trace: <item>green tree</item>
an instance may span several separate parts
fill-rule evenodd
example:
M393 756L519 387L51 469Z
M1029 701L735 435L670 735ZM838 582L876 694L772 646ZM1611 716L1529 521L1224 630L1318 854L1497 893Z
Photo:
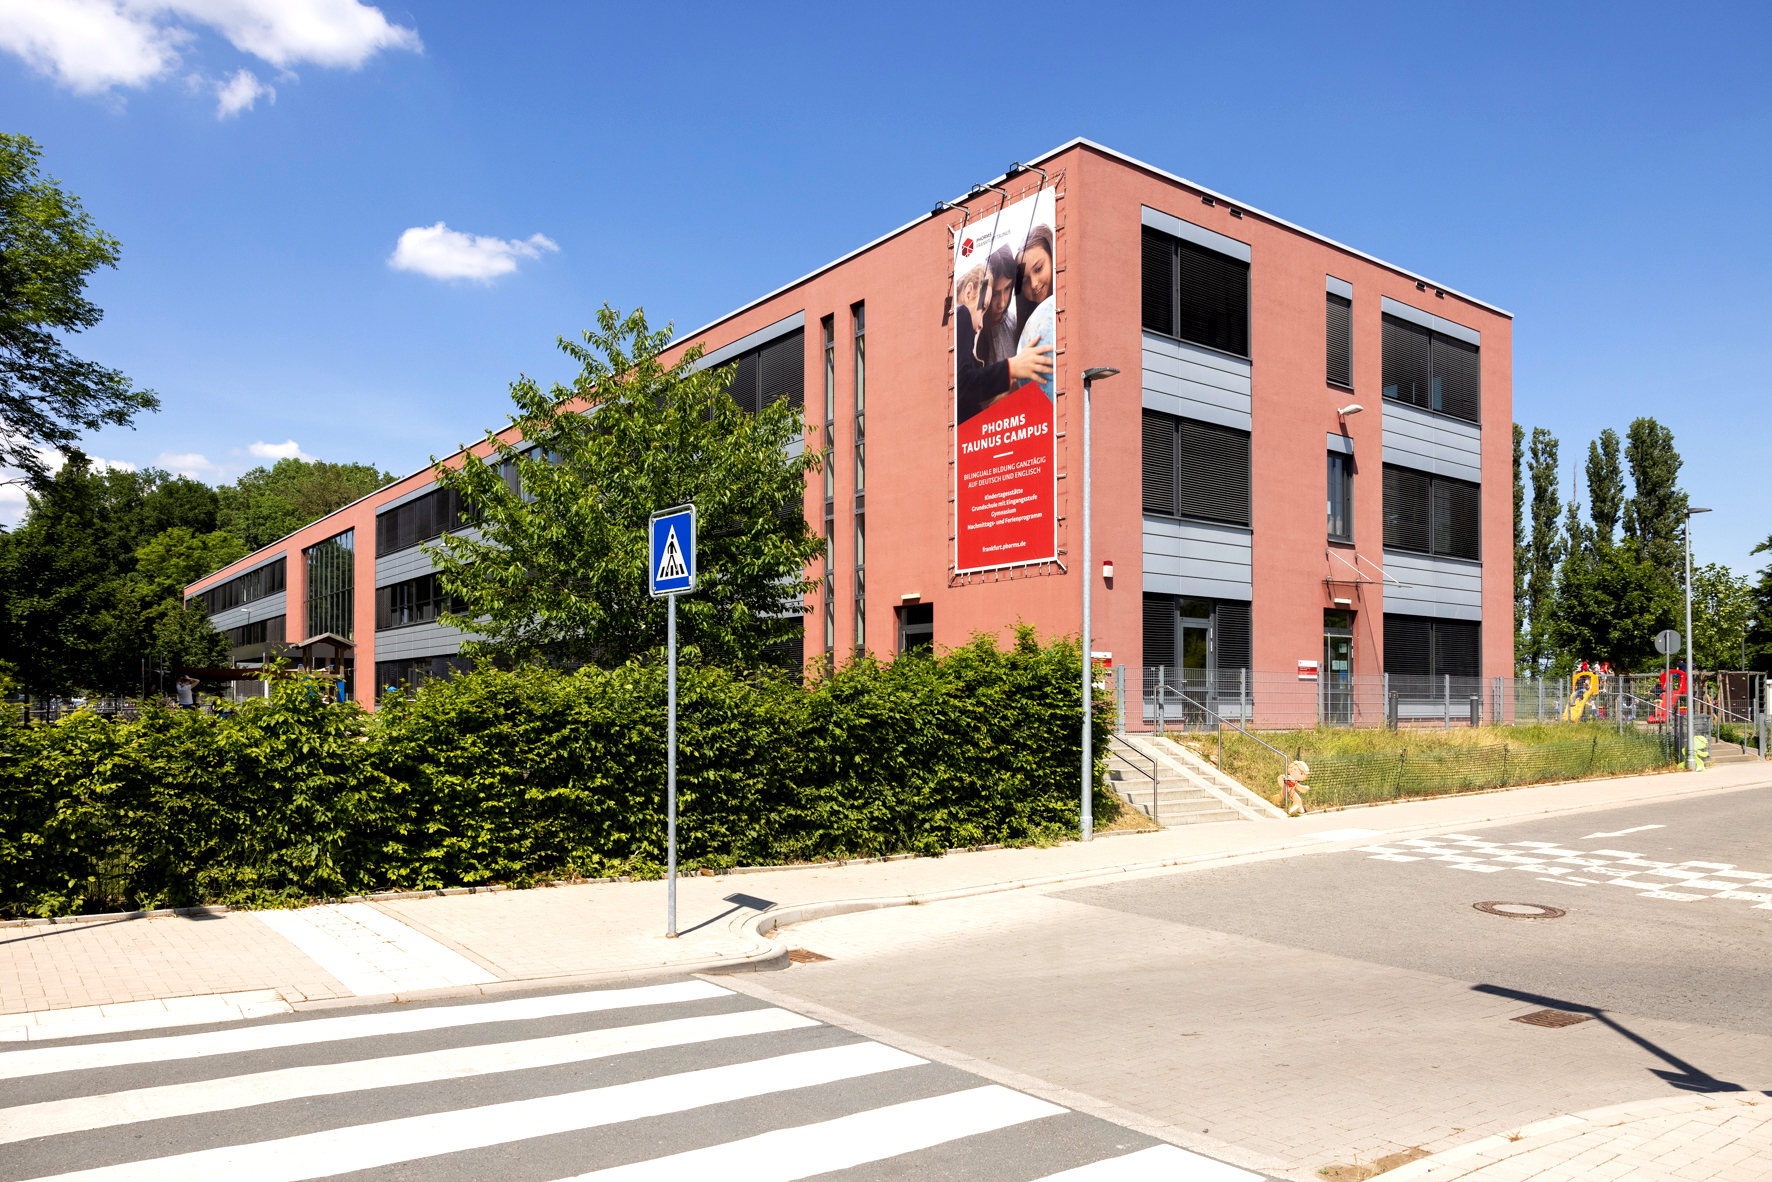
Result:
M35 488L47 487L51 473L40 452L76 453L81 432L108 425L129 426L138 413L159 408L154 392L135 389L123 373L74 356L60 338L96 325L104 313L83 295L89 276L100 267L116 267L121 247L115 238L96 227L77 198L39 170L40 147L26 136L0 133L0 467L18 468Z
M1639 557L1634 542L1599 549L1585 558L1566 560L1559 572L1556 607L1549 622L1549 649L1557 655L1557 666L1567 671L1578 660L1607 662L1620 672L1645 670L1657 665L1652 639L1658 631L1675 625L1678 600L1670 596L1652 564Z
M1586 471L1589 499L1589 513L1595 546L1610 547L1614 543L1625 497L1619 437L1610 427L1601 432L1599 441L1590 442Z
M1554 603L1556 576L1563 548L1559 540L1558 441L1546 428L1533 428L1531 435L1528 456L1528 469L1532 490L1530 511L1532 526L1526 587L1529 610L1525 658L1530 665L1541 668L1552 656L1550 626Z
M394 477L370 464L331 463L286 457L269 468L257 467L240 476L234 485L218 489L217 526L238 538L249 552L260 549L392 482Z
M1754 589L1745 577L1737 576L1725 565L1713 563L1694 567L1692 601L1694 643L1693 656L1697 668L1707 670L1734 670L1742 667L1744 648L1754 610Z
M486 436L513 483L492 463L435 466L439 485L458 490L479 521L479 536L449 535L430 550L447 589L467 602L468 609L445 620L486 637L470 649L504 659L615 666L659 649L665 640L665 604L647 595L648 518L657 509L694 502L698 515L697 591L678 603L679 642L712 663L755 668L769 646L798 634L805 596L818 585L803 573L823 545L808 529L802 509L806 473L819 469L820 454L788 455L804 428L800 411L779 401L747 414L727 393L728 374L718 369L697 369L695 349L667 368L659 359L672 331L653 332L639 309L625 316L605 305L582 344L560 339L560 347L582 367L572 384L544 390L527 377L511 386L522 443L514 446ZM575 399L592 404L580 414Z
M1750 668L1763 672L1772 669L1772 563L1759 572L1758 582L1753 586L1748 638L1748 659ZM1753 554L1772 552L1772 535L1754 548Z
M135 552L135 573L143 583L163 588L181 598L185 586L245 556L248 552L242 543L229 532L218 530L204 535L183 525L165 530Z
M1674 444L1672 432L1652 418L1640 417L1629 425L1625 451L1635 493L1623 509L1624 534L1638 543L1640 553L1673 587L1683 585L1682 529L1688 501L1685 493L1678 488L1678 475L1682 462Z
M99 484L90 478L86 457L74 453L46 485L31 496L27 521L11 534L0 556L0 576L6 615L0 622L0 655L26 692L41 697L91 686L98 675L113 587L111 565L102 549Z
M1524 519L1525 488L1523 478L1524 428L1517 422L1512 424L1513 528L1514 592L1514 648L1517 662L1526 651L1525 627L1529 610L1526 579L1530 558Z

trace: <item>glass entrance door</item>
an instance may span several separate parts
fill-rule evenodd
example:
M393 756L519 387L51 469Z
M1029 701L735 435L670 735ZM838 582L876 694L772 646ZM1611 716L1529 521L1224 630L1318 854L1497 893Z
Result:
M1210 691L1211 645L1211 601L1183 599L1179 605L1179 627L1180 688L1187 696L1184 715L1188 727L1204 726L1208 721L1202 707L1208 703Z
M1351 636L1351 613L1343 611L1325 611L1324 650L1319 676L1319 690L1321 697L1320 719L1326 725L1349 725L1352 721Z

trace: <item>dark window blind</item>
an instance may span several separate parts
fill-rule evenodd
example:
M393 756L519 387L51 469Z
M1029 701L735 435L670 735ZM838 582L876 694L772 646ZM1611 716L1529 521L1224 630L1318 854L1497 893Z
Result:
M1480 417L1480 351L1478 347L1434 332L1431 339L1432 409L1475 423Z
M465 508L459 493L451 489L439 489L378 515L376 523L376 553L378 557L401 551L461 527L466 518Z
M1326 339L1327 343L1326 374L1328 381L1351 387L1351 341L1352 331L1351 300L1332 293L1326 293Z
M729 374L727 390L742 410L754 414L767 405L784 398L795 410L803 410L805 385L804 330L798 330L738 356L725 366Z
M1385 465L1383 472L1383 544L1386 548L1431 552L1430 504L1431 476L1414 470Z
M1405 676L1429 676L1432 672L1432 620L1420 617L1385 614L1384 619L1384 670L1387 674Z
M1234 689L1234 683L1225 681L1224 675L1235 676L1235 670L1252 668L1252 608L1249 602L1220 600L1216 602L1214 608L1214 667L1220 675L1219 688L1221 694Z
M1173 669L1177 664L1177 600L1174 596L1158 594L1145 594L1143 598L1143 667L1150 668L1164 666Z
M1178 514L1245 525L1250 523L1250 435L1245 431L1181 418L1178 422L1176 477L1176 510Z
M1480 623L1463 621L1435 620L1433 624L1433 676L1481 677Z
M1473 560L1480 560L1480 487L1474 484L1441 478L1433 478L1433 554Z
M1249 264L1145 226L1142 241L1142 323L1146 329L1241 356L1249 355Z
M1429 408L1430 402L1429 330L1386 314L1381 325L1382 343L1382 396Z
M1175 454L1176 418L1146 409L1143 413L1142 438L1142 462L1143 508L1145 512L1173 516L1176 511L1175 486Z
M1174 310L1174 256L1173 239L1149 227L1144 227L1142 242L1142 322L1145 329L1171 336L1175 335Z
M258 600L285 590L286 559L280 558L273 562L196 595L192 599L203 604L207 614L211 615Z
M1327 534L1332 539L1349 542L1352 538L1351 496L1352 490L1351 458L1343 453L1329 452L1327 456Z

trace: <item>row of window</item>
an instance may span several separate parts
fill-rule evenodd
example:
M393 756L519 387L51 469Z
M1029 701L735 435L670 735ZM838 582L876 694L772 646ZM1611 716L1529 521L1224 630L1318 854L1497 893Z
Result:
M1143 600L1143 667L1165 667L1167 682L1186 692L1188 685L1215 681L1220 689L1241 670L1252 669L1252 614L1249 602L1145 593ZM1481 623L1384 614L1384 673L1407 677L1476 677L1481 675ZM1325 613L1325 622L1337 624L1336 635L1346 635L1347 613ZM1402 692L1425 692L1426 686L1404 687Z
M209 616L286 590L286 566L284 557L195 595L192 600L202 602Z
M437 575L433 573L376 589L376 630L381 631L436 621L444 612L465 613L467 608L464 602L443 590Z
M460 494L456 490L440 488L380 514L376 520L376 556L381 557L404 550L459 528L467 522L469 516Z
M231 650L258 645L279 645L286 642L286 616L280 615L226 630L224 634Z

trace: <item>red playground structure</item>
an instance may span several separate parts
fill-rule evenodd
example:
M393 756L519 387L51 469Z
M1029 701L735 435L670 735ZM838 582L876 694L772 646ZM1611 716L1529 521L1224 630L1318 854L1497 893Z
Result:
M1686 694L1686 671L1680 667L1664 671L1659 680L1655 708L1648 720L1651 723L1664 723L1679 713L1678 700Z

